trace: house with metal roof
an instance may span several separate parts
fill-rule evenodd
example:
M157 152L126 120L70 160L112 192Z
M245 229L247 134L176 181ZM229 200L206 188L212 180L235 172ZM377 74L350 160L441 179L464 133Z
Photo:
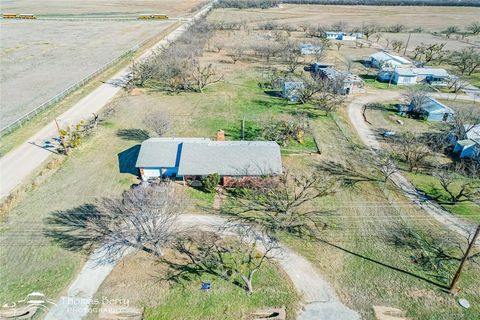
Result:
M298 102L300 98L305 87L304 82L300 80L285 79L281 84L282 96L283 97L288 100L294 102Z
M414 64L410 60L397 55L395 55L385 51L381 51L370 55L370 63L372 67L381 69L384 67L398 67L411 66Z
M465 139L460 140L456 141L453 151L455 153L461 158L473 158L475 159L480 158L480 124L476 124L475 126L467 125L465 127L470 129L465 133Z
M322 78L327 79L338 86L335 88L337 94L348 95L352 93L355 87L363 87L363 80L359 77L347 71L341 71L331 67L321 67L316 69L314 72L318 74Z
M455 113L451 108L445 105L433 98L427 96L427 100L419 108L424 114L426 120L431 121L451 121ZM409 106L409 111L411 112L417 108L413 102Z
M282 164L279 145L273 141L214 141L209 139L197 138L150 138L142 143L136 164L139 169L142 180L147 180L153 178L161 178L184 179L190 177L202 177L216 173L222 177L246 177L272 175L278 175L282 173Z
M424 83L432 85L445 85L449 82L450 77L449 73L444 69L438 68L431 68L397 67L392 72L392 83L399 85L413 85L419 83Z

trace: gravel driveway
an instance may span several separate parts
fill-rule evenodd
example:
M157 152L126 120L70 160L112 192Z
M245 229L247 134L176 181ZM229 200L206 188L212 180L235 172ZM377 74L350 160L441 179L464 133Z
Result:
M359 315L341 303L333 288L324 280L310 262L285 246L281 246L274 254L279 265L287 274L297 290L303 296L304 306L299 312L297 319L306 320L355 320L360 319ZM47 320L79 320L86 316L89 308L88 303L93 297L98 288L120 259L99 266L96 262L103 249L100 249L90 257L81 271L68 289L66 296L61 297L56 306L52 308L45 318ZM218 216L196 215L180 215L182 226L214 230L218 229L227 220Z

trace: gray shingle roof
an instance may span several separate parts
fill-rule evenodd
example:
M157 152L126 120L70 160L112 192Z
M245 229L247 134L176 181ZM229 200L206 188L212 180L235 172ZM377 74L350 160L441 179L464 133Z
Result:
M212 141L207 143L195 144L185 143L182 149L178 174L181 175L205 175L213 173L230 176L252 175L256 176L260 175L281 174L282 170L282 166L279 146L276 142L264 141Z
M213 173L217 173L223 176L262 175L282 174L282 165L279 145L275 142L269 141L212 141L208 139L178 138L152 138L143 142L136 165L138 167L178 167L178 175L207 175Z
M142 142L140 151L136 163L136 167L175 167L177 162L177 156L179 147L182 142L201 142L210 141L209 139L195 138L151 138Z

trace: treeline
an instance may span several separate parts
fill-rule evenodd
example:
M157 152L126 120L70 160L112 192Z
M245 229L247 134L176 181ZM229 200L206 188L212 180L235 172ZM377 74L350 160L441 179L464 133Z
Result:
M215 5L216 8L235 8L239 9L254 8L259 8L264 9L276 7L281 3L300 4L338 5L366 5L389 6L472 6L476 7L480 6L480 0L219 0Z
M276 7L280 4L280 0L219 0L215 5L216 8L235 8L239 9L256 8L266 9L269 8Z
M156 52L142 62L136 64L133 71L134 77L134 85L142 87L148 87L155 90L172 92L189 91L202 92L205 87L209 85L222 80L222 76L211 63L207 64L201 64L199 59L202 55L206 44L213 34L213 26L205 21L200 21L191 26L187 31L168 47Z
M311 4L334 5L362 5L393 6L480 6L480 0L283 0L282 3L299 4Z

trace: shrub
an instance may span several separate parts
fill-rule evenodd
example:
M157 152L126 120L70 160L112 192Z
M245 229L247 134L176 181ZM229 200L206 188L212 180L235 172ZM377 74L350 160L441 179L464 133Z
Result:
M202 179L203 188L205 192L211 193L215 192L216 187L219 185L220 181L220 176L218 173L214 173L207 176Z

